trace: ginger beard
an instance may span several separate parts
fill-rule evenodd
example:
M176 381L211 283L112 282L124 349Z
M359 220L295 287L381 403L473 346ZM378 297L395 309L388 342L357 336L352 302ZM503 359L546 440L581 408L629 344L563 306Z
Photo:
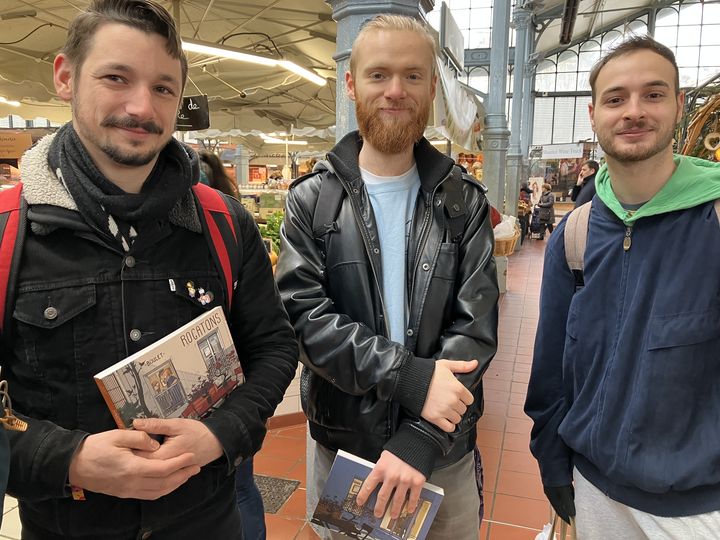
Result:
M430 102L422 103L418 105L411 103L403 103L402 106L408 108L410 113L409 119L398 116L383 115L380 107L373 105L368 105L358 96L356 103L356 115L361 136L374 148L384 154L398 154L412 146L421 139L428 121L430 109Z

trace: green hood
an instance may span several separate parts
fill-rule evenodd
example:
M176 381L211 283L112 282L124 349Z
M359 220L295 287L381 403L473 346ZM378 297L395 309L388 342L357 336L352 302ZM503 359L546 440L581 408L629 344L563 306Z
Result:
M676 167L675 171L671 177L658 193L633 213L626 211L617 199L613 191L607 165L603 165L597 174L595 179L597 194L600 198L624 223L628 225L644 217L695 207L708 201L720 198L720 163L713 162L694 157L675 155L674 160Z

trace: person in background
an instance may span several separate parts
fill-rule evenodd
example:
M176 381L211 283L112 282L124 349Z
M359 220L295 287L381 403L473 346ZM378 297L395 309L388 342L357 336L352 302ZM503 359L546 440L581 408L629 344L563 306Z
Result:
M339 448L376 463L357 495L357 503L362 506L380 485L373 515L397 519L405 502L409 513L415 511L425 479L445 489L445 496L427 539L477 540L482 507L476 425L483 408L482 376L496 352L498 291L489 205L482 185L470 176L462 175L451 159L438 151L423 136L437 85L435 38L421 22L405 16L380 15L365 23L353 44L345 89L355 104L359 130L345 135L312 174L292 183L281 233L283 247L277 266L278 285L301 344L303 365L301 401L309 422L309 443L308 510L313 511ZM313 223L319 197L336 187L339 193L336 215L322 218L322 240L315 237ZM449 221L450 208L464 215L461 221ZM448 223L459 223L462 233L448 228ZM448 196L454 206L444 207Z
M236 183L227 173L227 171L220 158L215 154L207 150L203 150L199 152L201 164L201 169L208 179L208 185L222 192L239 199L238 187Z
M16 415L28 424L27 432L10 432L11 460L8 493L17 498L24 540L151 540L241 539L242 519L235 502L234 470L261 447L269 419L297 371L297 342L273 280L270 263L253 218L231 197L222 196L237 218L236 234L241 252L231 305L224 279L213 260L192 188L199 175L197 153L172 137L188 70L177 27L167 10L152 0L93 0L69 25L67 42L54 61L54 83L58 97L71 104L72 120L28 150L22 159L22 195L28 207L14 296L2 341L2 374L10 385ZM132 429L118 429L92 375L139 351L216 306L223 306L247 380L204 418L136 419ZM184 284L215 293L211 302L201 302Z
M243 540L266 540L266 526L264 518L264 506L261 494L254 480L253 456L238 465L235 475L235 489L237 505L242 515ZM235 184L226 172L225 168L217 154L204 150L199 153L201 164L201 171L205 173L209 186L237 198L238 194Z
M592 160L587 160L582 166L576 183L572 188L570 196L571 200L575 202L575 208L591 200L596 193L595 182L595 177L600 167L596 161Z
M555 199L551 190L552 186L548 183L544 183L541 197L537 205L540 208L539 215L540 222L546 225L549 233L553 232L555 219L554 208L554 203Z
M594 179L597 191L589 209L582 277L570 271L565 250L566 218L547 244L540 298L540 316L525 410L532 419L531 449L538 462L546 495L559 516L566 521L576 515L577 538L584 540L679 540L720 538L720 469L718 465L720 393L717 386L720 379L720 164L673 153L673 136L683 113L684 96L679 87L679 69L671 50L647 36L630 38L599 60L590 73L591 98L590 121L608 161Z

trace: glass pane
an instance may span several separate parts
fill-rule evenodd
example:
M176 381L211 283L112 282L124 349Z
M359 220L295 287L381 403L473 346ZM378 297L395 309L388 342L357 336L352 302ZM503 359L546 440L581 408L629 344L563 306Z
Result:
M711 66L720 64L720 46L705 46L700 48L700 55L699 66Z
M458 19L454 12L457 10L465 8L469 8L473 0L445 0L448 6L452 11L457 21ZM439 11L439 4L437 7Z
M470 28L481 29L489 29L492 24L492 14L490 8L480 8L474 7L470 11Z
M600 44L598 41L594 40L589 40L585 42L583 42L580 46L580 51L591 51L600 50Z
M553 111L554 107L554 98L536 98L534 108L533 131L533 139L532 144L536 145L551 144L552 140Z
M555 90L555 74L539 74L536 76L535 87L536 90L542 92L551 92Z
M698 80L698 67L679 67L680 82L680 86L684 88L697 86Z
M699 59L699 55L700 47L678 47L676 53L676 61L679 67L694 67L698 66Z
M555 98L555 111L553 121L553 143L566 143L573 142L573 127L575 123L575 97Z
M659 11L657 15L656 22L656 26L677 26L678 22L678 14L676 8L666 8Z
M581 52L579 58L579 70L589 71L600 58L600 50L595 51Z
M701 45L720 45L720 24L716 25L703 25L702 32Z
M594 136L590 122L588 109L588 105L591 101L591 96L579 96L576 98L575 109L574 136L572 141L579 141L588 139L592 140Z
M602 44L602 48L605 52L623 40L623 35L619 31L615 30L611 30L603 36Z
M709 80L710 78L720 74L720 65L716 66L704 66L699 68L699 72L698 79L699 84L703 83ZM718 60L718 64L720 64L720 60Z
M703 24L720 24L720 4L707 4L704 6L703 19Z
M470 14L470 9L452 9L452 15L459 28L466 29L470 28L469 24Z
M577 71L578 67L578 59L576 54L572 51L565 51L559 55L557 68L559 72L573 72Z
M587 72L582 72L578 73L577 88L579 90L589 91L591 89L589 81L589 71Z
M550 60L546 59L538 63L537 73L553 73L556 71L556 67L555 63Z
M626 33L630 33L636 35L647 35L647 26L645 22L641 20L634 20L627 25L627 29Z
M655 31L655 39L662 44L668 47L674 48L677 44L677 39L678 29L675 25L671 27L657 27Z
M487 94L489 85L489 77L488 73L483 70L479 69L473 71L469 78L469 86Z
M577 72L572 72L570 73L558 73L557 77L556 90L559 91L575 91L577 83Z
M473 29L470 33L470 38L468 42L468 48L489 48L491 44L491 34L490 30L481 30Z
M702 20L702 12L703 12L701 4L690 4L681 7L680 12L679 23L681 26L701 24Z
M699 45L700 43L701 29L702 27L698 25L692 25L690 26L680 27L678 34L678 46L686 46Z

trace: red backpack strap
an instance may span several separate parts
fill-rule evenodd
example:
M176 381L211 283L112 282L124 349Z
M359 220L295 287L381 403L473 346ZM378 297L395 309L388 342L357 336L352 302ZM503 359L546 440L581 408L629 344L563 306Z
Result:
M240 251L237 226L237 219L231 205L220 192L203 184L195 184L192 189L202 210L200 214L204 232L217 267L221 274L225 283L228 312L232 306L232 299L236 284L240 261Z
M4 331L7 309L14 292L14 282L11 275L13 268L13 258L17 241L24 228L20 226L24 219L24 214L20 211L23 206L22 191L22 182L13 187L0 191L0 314L0 334Z

